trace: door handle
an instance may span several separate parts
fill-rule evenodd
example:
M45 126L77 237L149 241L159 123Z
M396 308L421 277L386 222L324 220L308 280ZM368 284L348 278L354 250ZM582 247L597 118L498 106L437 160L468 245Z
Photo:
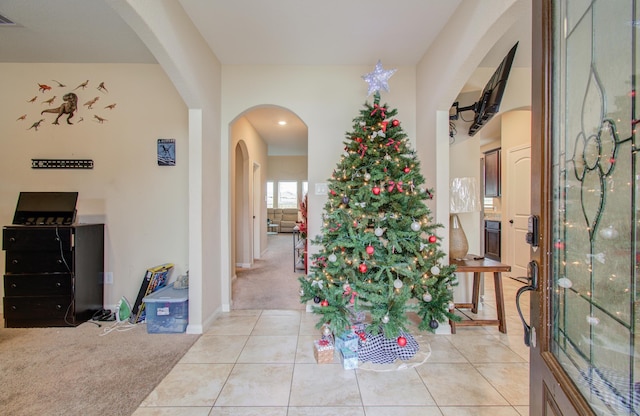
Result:
M509 221L510 224L513 224L514 222L513 218L512 220L511 218Z
M533 260L528 263L527 270L527 278L529 285L522 287L517 291L516 296L516 307L524 328L524 342L526 346L530 347L531 341L531 326L525 321L520 305L520 296L524 293L528 291L533 291L537 289L538 285L538 266L537 261Z

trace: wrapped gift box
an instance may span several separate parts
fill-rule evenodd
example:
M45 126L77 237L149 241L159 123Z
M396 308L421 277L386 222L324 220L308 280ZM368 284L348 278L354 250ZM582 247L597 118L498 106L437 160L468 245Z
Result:
M314 341L314 356L318 364L328 363L332 363L334 358L334 346L329 340L323 339Z
M359 338L357 334L352 331L347 331L340 335L335 337L335 348L338 350L345 348L350 349L357 352L358 346L358 342Z
M345 370L356 369L358 368L358 356L357 352L343 347L340 351L340 357L342 365Z

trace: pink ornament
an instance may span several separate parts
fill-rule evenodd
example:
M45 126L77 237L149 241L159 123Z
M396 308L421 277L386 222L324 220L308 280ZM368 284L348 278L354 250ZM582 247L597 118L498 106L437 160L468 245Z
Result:
M374 247L370 245L366 247L366 250L367 254L372 255L374 252Z
M397 120L396 119L392 120L392 126L396 127L401 123Z
M408 167L405 167L404 170L405 173L408 173L412 170Z
M430 235L428 239L429 243L435 243L437 241L437 237L433 235Z
M363 263L359 265L359 271L362 273L366 273L368 269L366 264L364 263Z
M376 186L372 188L372 191L374 195L379 195L380 193L380 188Z
M329 305L328 301L326 300L324 300L319 304L323 307L325 307Z

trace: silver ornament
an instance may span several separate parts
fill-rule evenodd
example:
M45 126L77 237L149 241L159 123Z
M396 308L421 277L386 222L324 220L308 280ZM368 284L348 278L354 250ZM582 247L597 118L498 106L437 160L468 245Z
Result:
M572 287L572 281L569 279L565 277L561 277L563 278L558 279L558 286L563 288L567 289Z
M331 262L335 262L337 260L337 256L335 254L331 254L328 256L328 260Z
M403 287L403 283L398 277L394 282L394 288L399 289Z
M434 275L439 275L440 271L439 267L436 265L437 266L433 266L430 270L433 276Z
M429 292L425 292L423 296L423 301L428 302L430 302L432 300L432 296Z
M379 237L383 235L384 231L382 228L378 227L374 230L375 235Z
M599 318L598 318L594 316L587 316L586 319L588 323L588 324L593 326L598 325L600 321Z
M421 229L421 226L419 222L414 222L411 224L411 228L412 230L417 232L418 231Z
M605 228L601 229L599 233L602 238L610 240L613 239L617 238L619 234L617 230L611 225L610 226Z
M369 181L371 179L371 175L369 173L365 173L364 176L365 181Z
M386 316L383 316L381 320L384 324L388 323L390 319L388 315L384 315Z

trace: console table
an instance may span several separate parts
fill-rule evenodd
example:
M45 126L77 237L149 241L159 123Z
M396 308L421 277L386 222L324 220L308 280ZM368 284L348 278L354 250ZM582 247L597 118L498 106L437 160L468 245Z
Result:
M501 275L501 272L508 272L512 269L510 266L497 261L470 254L468 254L465 259L458 259L450 258L450 264L456 266L456 272L467 273L473 273L473 282L472 303L454 303L454 309L463 308L470 308L472 313L477 314L478 308L481 278L481 273L488 272L493 272L497 313L497 319L493 320L484 319L470 320L464 320L460 322L450 321L451 329L452 334L456 334L456 326L467 326L498 325L500 332L507 333Z

